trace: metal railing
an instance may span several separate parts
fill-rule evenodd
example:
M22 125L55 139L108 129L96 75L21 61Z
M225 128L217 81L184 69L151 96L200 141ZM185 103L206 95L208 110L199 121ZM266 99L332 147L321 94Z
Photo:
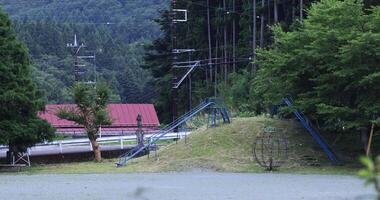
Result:
M38 148L45 147L58 148L60 153L63 153L64 148L70 146L88 146L91 151L92 149L91 143L88 138L82 138L80 139L63 140L50 142L36 144L36 145L30 148L28 148L27 152L30 156L31 155L31 151L35 150ZM125 142L135 142L136 140L136 136L134 135L129 135L127 136L118 136L106 137L98 138L97 141L100 144L119 143L120 147L120 149L124 149ZM164 137L158 138L161 140L167 140L180 139L187 136L187 135L191 133L192 132L169 132L171 133L167 133ZM144 137L146 140L150 141L155 134L145 134ZM0 152L2 151L6 151L8 150L8 146L2 145L0 145Z

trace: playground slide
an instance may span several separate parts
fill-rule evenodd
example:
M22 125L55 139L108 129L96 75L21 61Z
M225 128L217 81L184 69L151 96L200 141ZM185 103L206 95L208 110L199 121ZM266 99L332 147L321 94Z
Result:
M202 111L216 104L216 100L214 99L207 99L201 103L190 111L169 124L158 132L150 137L150 140L148 144L141 146L136 146L135 148L119 157L119 162L117 163L117 167L121 167L126 165L128 161L144 151L149 150L151 146L154 146L157 141L168 133L172 131L179 126L189 120L196 115ZM223 117L223 121L226 123L229 123L230 119L229 120L228 112L226 108L221 108L221 112Z
M327 155L334 165L341 165L341 163L332 149L327 143L313 126L309 119L305 116L299 111L295 109L293 113L300 122L305 129L311 134L313 138L323 150ZM284 98L283 101L284 104L289 107L293 107L293 103L291 99L287 98Z

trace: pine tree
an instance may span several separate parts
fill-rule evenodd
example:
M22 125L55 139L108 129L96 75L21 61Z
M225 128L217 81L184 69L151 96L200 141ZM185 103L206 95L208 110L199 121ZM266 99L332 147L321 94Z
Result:
M9 145L8 159L11 154L15 152L24 152L30 147L39 142L51 139L54 133L53 128L45 120L39 119L36 113L44 108L44 103L42 100L42 94L37 90L36 86L31 77L31 68L30 61L27 49L16 39L16 35L11 27L11 23L7 15L0 11L0 144Z

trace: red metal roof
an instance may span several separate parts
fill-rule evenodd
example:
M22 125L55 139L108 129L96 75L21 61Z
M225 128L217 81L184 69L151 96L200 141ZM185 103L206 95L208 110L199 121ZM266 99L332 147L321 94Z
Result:
M143 128L156 129L160 126L156 111L153 104L108 104L107 108L112 125L108 126L104 126L104 130L111 129L115 131L123 131L124 129L129 132L134 131L137 125L136 119L138 114L142 114L142 122ZM56 114L60 108L65 108L70 109L75 108L75 104L50 104L45 106L45 110L38 113L39 117L48 121L52 126L56 128L58 132L62 132L76 130L83 128L79 125L72 121L60 119Z

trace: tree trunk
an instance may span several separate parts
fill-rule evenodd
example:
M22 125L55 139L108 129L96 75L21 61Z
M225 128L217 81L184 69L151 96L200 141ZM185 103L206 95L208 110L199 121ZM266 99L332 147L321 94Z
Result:
M262 9L260 19L261 20L260 23L260 47L263 48L264 48L264 22L265 24L264 17L264 12L265 4L264 2L266 1L262 0L261 5Z
M361 127L359 128L360 132L360 135L361 141L363 145L364 152L366 152L369 138L369 131L368 127Z
M303 21L303 0L300 0L300 20L302 24Z
M12 161L14 153L15 149L14 151L14 146L11 144L9 144L8 147L8 151L6 153L6 160L8 164L12 164Z
M212 56L211 37L211 33L210 16L210 11L209 0L207 0L207 18L208 40L208 52L209 54L208 67L210 71L210 76L212 79L212 72L211 74L212 66ZM208 71L206 68L206 83L208 83L207 79L208 79L207 72ZM208 84L207 85L207 90L208 88Z
M256 36L257 28L256 19L257 21L256 12L256 0L253 0L253 7L252 5L253 13L252 18L253 22L252 35L252 55L253 61L256 61ZM257 69L256 68L256 64L252 64L252 68L251 71L253 75L255 74Z
M214 91L214 96L217 97L217 89L218 73L218 59L216 59L215 62L215 76ZM215 45L215 58L218 58L218 49L219 47L218 48L219 43L218 45L219 33L219 27L217 27L217 31Z
M226 74L228 74L227 57L227 29L226 18L226 14L224 14L224 31L223 29L224 35L224 80L226 85L227 83L228 75ZM223 8L224 10L228 9L226 7L226 0L223 0Z
M277 0L274 0L274 23L277 23L278 21L278 4Z
M271 6L270 2L272 1L268 0L267 3L267 11L268 9L267 18L267 24L270 25L271 23Z
M233 28L233 35L232 33L233 40L232 38L233 46L233 72L236 72L236 19L235 15L236 16L235 12L236 12L235 4L235 0L233 0Z
M295 19L295 8L296 4L295 6L295 0L292 0L292 21L296 20Z
M102 160L101 155L100 147L96 140L96 138L90 138L90 140L93 150L95 158L96 163L97 162L100 162Z

